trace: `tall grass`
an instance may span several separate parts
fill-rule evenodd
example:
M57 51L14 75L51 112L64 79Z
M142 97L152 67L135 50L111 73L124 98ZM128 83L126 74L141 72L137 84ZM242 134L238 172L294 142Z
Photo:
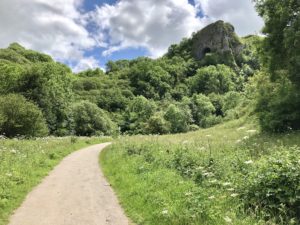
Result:
M110 140L110 138L78 138L74 137L56 138L49 137L33 140L7 139L0 138L0 225L6 224L11 213L21 204L28 192L42 180L54 166L58 164L60 160L70 153L81 148L92 144L101 143Z
M110 181L127 213L136 224L245 224L264 224L278 221L264 217L263 212L252 210L245 210L245 205L240 188L245 181L248 173L253 170L253 166L263 158L273 154L280 146L287 149L291 146L300 146L300 133L292 133L285 135L273 135L261 134L257 129L256 123L241 120L230 122L213 128L185 134L158 136L146 136L122 137L102 153L100 160L105 173Z

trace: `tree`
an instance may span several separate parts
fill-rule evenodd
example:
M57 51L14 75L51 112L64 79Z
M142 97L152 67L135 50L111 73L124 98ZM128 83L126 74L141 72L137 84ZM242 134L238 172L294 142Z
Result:
M170 74L159 65L154 60L147 58L139 58L134 61L133 65L128 72L128 76L130 81L130 84L133 89L133 93L136 95L141 95L147 98L151 99L155 99L157 100L163 98L168 91L170 90L172 82Z
M138 96L133 99L129 104L125 112L124 118L124 122L122 126L122 131L136 134L139 133L143 134L146 133L146 129L147 123L151 116L153 116L155 112L157 107L154 101L146 99L146 98L142 96Z
M210 121L214 115L212 114L214 114L216 110L214 106L208 97L202 94L196 95L196 94L192 96L191 101L191 105L190 105L194 122L200 127L206 128L211 126L215 124L210 124Z
M167 109L164 116L167 122L168 121L169 122L171 127L170 129L172 133L176 133L187 132L189 129L189 125L191 124L192 120L192 118L190 110L188 107L180 107L173 104L170 104Z
M264 85L258 83L258 87L261 94L258 97L257 110L260 116L260 122L263 129L269 131L285 131L289 129L300 129L300 52L300 0L255 0L257 10L264 19L265 25L263 32L266 36L264 39L261 52L264 60L264 65L268 70L262 74L266 76Z
M162 112L157 112L159 113L156 113L152 116L150 118L147 123L146 129L148 134L165 134L169 132L170 130L170 125L165 119Z
M299 88L300 84L300 34L300 0L283 0L279 1L275 0L254 0L258 12L264 19L265 23L265 27L263 28L263 32L266 36L263 42L263 52L264 60L270 71L273 80L280 76L280 70L288 70L288 76Z
M235 89L235 85L234 81L236 77L236 75L233 70L229 67L224 65L219 65L215 66L211 66L205 67L198 69L198 70L195 76L191 77L188 81L189 85L190 88L192 93L197 93L207 94L214 93L223 94L227 92Z
M15 94L5 95L0 97L0 133L8 137L24 136L29 137L35 137L44 136L48 134L48 129L44 118L42 113L38 107L34 104L26 100L23 96Z
M26 69L19 81L20 83L18 92L27 98L35 102L42 110L50 130L51 134L62 135L68 134L70 127L70 114L69 107L73 100L72 81L74 79L69 68L59 63L51 63L42 63L34 64Z
M0 60L0 94L5 94L12 93L18 90L19 83L20 77L21 79L23 72L24 74L24 68L20 65L19 64L6 61Z
M75 103L72 107L75 134L81 136L105 135L109 135L113 134L116 130L116 126L115 125L111 120L105 111L99 108L94 104L87 101L80 101L82 102Z

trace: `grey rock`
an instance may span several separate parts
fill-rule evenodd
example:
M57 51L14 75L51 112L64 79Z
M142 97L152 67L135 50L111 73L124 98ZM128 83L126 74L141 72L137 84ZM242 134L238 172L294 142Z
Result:
M243 50L243 46L235 32L234 27L230 24L220 20L216 22L209 25L193 35L192 42L192 53L195 58L199 60L203 59L207 53L217 53L217 54L232 58L235 62L236 57L238 57Z

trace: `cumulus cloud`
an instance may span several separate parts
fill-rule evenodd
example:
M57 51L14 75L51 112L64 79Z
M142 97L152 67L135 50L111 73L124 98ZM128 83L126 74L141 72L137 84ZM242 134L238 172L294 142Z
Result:
M85 27L86 21L85 16L80 13L78 9L82 2L81 0L0 0L0 26L1 30L0 37L0 47L6 47L12 42L17 42L29 48L47 53L54 57L57 60L70 63L83 61L84 57L84 50L89 49L95 46L95 42Z
M104 54L110 54L116 51L130 47L144 47L149 50L150 54L155 57L163 54L170 44L178 42L184 37L191 35L191 33L203 27L203 23L197 16L197 11L195 7L189 4L188 0L122 0L113 5L106 4L100 7L97 7L96 11L91 14L91 20L98 26L98 41L101 43L107 43L108 47ZM105 37L102 33L106 33Z
M89 69L94 69L99 68L99 64L97 60L93 57L92 56L90 57L86 57L79 60L73 68L73 71L77 73L78 72L83 71Z
M263 25L263 21L258 15L251 0L195 0L195 4L197 9L202 11L202 13L206 16L209 21L213 21L221 19L234 25L238 34L243 35L259 33Z
M13 42L17 42L29 48L49 54L57 60L73 65L74 71L97 67L101 52L97 55L85 57L85 52L95 48L104 49L101 55L105 56L126 48L146 48L152 57L161 56L171 44L177 43L184 37L190 36L192 32L199 30L209 23L219 19L230 22L235 26L238 33L244 35L259 31L263 24L261 19L257 15L250 0L194 0L195 5L190 4L188 0L120 0L113 4L98 5L94 11L86 13L82 10L86 0L0 0L0 47L4 48ZM200 18L198 13L206 15Z

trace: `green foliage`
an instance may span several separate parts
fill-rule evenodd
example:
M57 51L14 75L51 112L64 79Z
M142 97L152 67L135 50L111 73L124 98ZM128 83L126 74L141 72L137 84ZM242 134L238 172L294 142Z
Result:
M133 88L133 93L137 96L141 95L147 98L151 99L155 99L157 100L163 98L170 89L170 85L172 82L170 74L166 71L154 61L150 59L146 58L139 58L134 61L132 66L128 72L128 76L130 81L130 84Z
M76 135L81 136L107 135L111 135L115 133L116 131L116 127L109 117L106 112L99 108L94 104L87 101L83 101L76 103L72 106L72 110L74 123L74 130Z
M299 186L300 180L300 166L299 159L300 149L296 147L293 147L287 150L283 148L278 150L271 156L264 157L258 161L255 165L251 167L249 172L245 176L239 188L246 210L261 211L260 214L267 220L275 218L279 222L286 224L298 224L300 221L300 190Z
M229 91L235 90L235 86L234 81L236 75L233 70L228 67L229 66L222 65L218 65L216 66L212 66L201 68L197 71L196 75L190 78L188 82L190 87L191 93L200 93L207 94L214 93L223 94Z
M173 104L172 104L167 107L164 117L170 124L170 129L172 133L178 133L187 132L189 129L189 125L192 121L192 117L191 112L188 106L186 105L177 106Z
M213 115L214 114L216 110L214 106L208 97L202 94L196 95L196 94L192 96L190 105L194 123L198 125L199 127L206 128L216 124L211 124Z
M133 98L133 95L127 82L125 81L119 80L105 76L85 77L87 76L83 76L76 79L73 84L73 89L76 95L79 100L87 100L98 105L98 107L110 112L124 111L127 105L128 105L129 99Z
M104 71L99 68L94 69L96 70L89 69L85 71L80 72L78 75L78 76L83 77L98 77L105 76L105 75Z
M31 100L37 103L37 104L42 110L47 122L49 129L52 134L63 135L67 134L70 129L69 107L71 102L73 98L72 87L72 80L73 78L71 74L70 69L63 65L58 63L38 63L40 64L35 64L28 68L20 79L20 84L18 92L25 96L26 98Z
M270 0L256 0L257 11L264 18L265 24L263 31L266 37L263 41L261 53L264 60L264 63L268 70L264 75L270 77L271 84L268 78L265 79L267 83L264 88L260 85L260 92L261 96L258 96L258 109L260 116L261 125L264 130L280 132L285 131L289 128L296 129L300 129L299 109L300 81L299 71L300 69L300 44L299 40L300 34L300 2L297 0L286 0L282 1Z
M300 13L299 15L300 3L296 0L286 0L282 1L270 0L255 0L256 4L257 10L262 17L264 18L265 24L263 31L267 36L264 40L263 47L263 54L265 61L270 68L272 77L276 79L277 75L276 71L284 69L288 70L288 75L292 81L300 85L300 78L299 74L300 66L299 54L300 48L299 38L300 22Z
M152 134L164 134L169 133L170 129L170 124L166 121L162 112L157 112L159 113L156 113L152 116L149 119L147 123L146 130L147 133Z
M48 129L44 118L42 113L38 107L34 104L30 102L26 101L26 99L22 96L14 94L8 94L10 95L0 96L0 133L8 137L24 136L29 137L44 136L48 134Z
M156 107L157 107L154 101L146 99L146 98L142 96L138 96L133 99L129 104L125 112L124 119L125 124L122 124L122 131L136 134L140 133L142 134L146 132L146 128L148 120L153 116L156 111Z
M258 92L257 103L256 109L259 114L260 122L262 129L266 131L277 132L282 132L287 131L293 129L300 129L300 108L299 93L296 87L283 75L281 79L278 78L276 82L270 82L268 75L261 73L257 81Z
M23 74L25 69L21 66L18 64L6 61L4 61L0 59L0 94L5 94L12 93L18 90L19 82L19 81Z

